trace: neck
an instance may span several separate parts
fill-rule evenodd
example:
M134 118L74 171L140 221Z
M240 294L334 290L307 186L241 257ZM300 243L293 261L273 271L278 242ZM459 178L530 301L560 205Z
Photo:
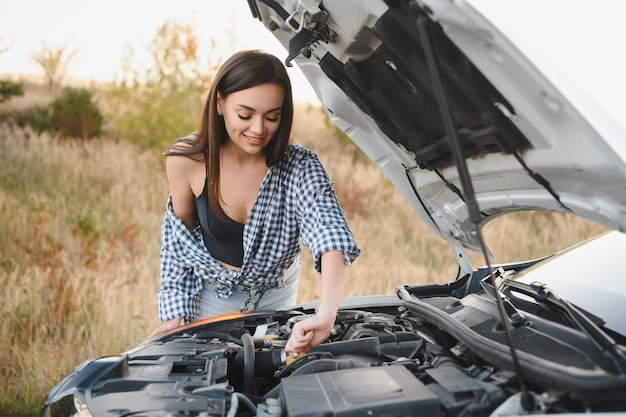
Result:
M266 157L265 153L249 154L243 151L238 147L229 142L221 148L221 158L222 162L224 162L236 165L243 166L257 165L261 164L266 167Z

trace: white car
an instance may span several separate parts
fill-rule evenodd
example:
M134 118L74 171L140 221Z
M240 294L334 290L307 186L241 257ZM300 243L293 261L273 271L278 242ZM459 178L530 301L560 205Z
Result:
M535 414L601 414L626 417L626 138L626 129L612 107L589 95L584 80L566 77L546 56L513 41L483 9L487 3L458 0L248 0L252 14L285 45L285 63L301 67L331 118L384 172L433 231L451 243L463 274L449 285L399 286L396 294L345 299L329 340L291 363L283 351L293 323L314 312L314 303L279 311L262 311L204 320L156 339L146 340L118 356L85 361L50 391L42 410L42 416L260 416L269 417L350 416L496 417ZM610 228L607 233L545 259L509 264L471 266L465 250L485 251L480 229L493 218L521 210L557 210L586 218ZM610 6L620 2L589 2L611 17ZM590 37L598 34L586 27L578 28ZM623 53L607 48L605 55Z

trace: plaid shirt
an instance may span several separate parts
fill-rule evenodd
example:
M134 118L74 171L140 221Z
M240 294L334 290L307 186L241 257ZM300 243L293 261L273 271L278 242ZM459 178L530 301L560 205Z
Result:
M226 270L211 256L204 244L199 226L190 232L172 210L171 195L168 199L161 235L161 288L157 295L160 321L181 317L197 318L199 299L204 279L212 283L219 298L227 298L232 294L234 286L271 286L278 281L300 253L302 244L310 250L316 270L321 271L321 255L327 251L342 250L345 263L350 265L360 253L337 200L332 183L316 154L297 144L291 144L280 164L270 167L261 185L257 198L244 228L244 258L240 271Z

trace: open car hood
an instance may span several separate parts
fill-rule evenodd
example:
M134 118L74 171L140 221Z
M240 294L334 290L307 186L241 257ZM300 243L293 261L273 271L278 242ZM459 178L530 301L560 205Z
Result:
M439 235L450 242L463 269L470 270L464 249L479 249L475 223L471 221L451 145L441 108L450 108L451 121L465 157L483 224L500 215L520 210L547 209L575 214L617 230L626 231L626 129L598 102L575 83L565 78L553 63L529 49L524 53L470 1L432 0L415 1L383 0L352 0L330 1L308 0L258 0L249 2L252 12L286 48L285 62L289 65L297 64L311 83L332 121L348 135L385 173L426 223ZM438 85L443 86L443 101L437 98ZM429 62L429 50L434 58L434 68Z

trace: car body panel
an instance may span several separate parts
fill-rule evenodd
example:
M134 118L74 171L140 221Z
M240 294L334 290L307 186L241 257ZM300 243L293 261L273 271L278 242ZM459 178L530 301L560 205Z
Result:
M386 174L427 224L453 246L464 269L468 268L462 247L478 250L475 228L462 195L462 187L440 118L425 59L417 21L426 20L449 94L450 104L457 129L460 133L483 224L504 213L534 209L556 210L578 215L617 230L626 230L626 131L613 115L591 100L580 85L549 79L546 73L558 78L559 69L548 60L532 61L469 2L441 0L419 2L428 13L421 14L407 2L374 1L322 2L329 15L326 21L333 41L315 43L310 49L310 58L299 54L293 59L310 81L333 122L346 133ZM273 33L289 49L294 30L285 24ZM273 8L262 8L262 23L277 22ZM298 10L296 2L285 2L288 14Z

